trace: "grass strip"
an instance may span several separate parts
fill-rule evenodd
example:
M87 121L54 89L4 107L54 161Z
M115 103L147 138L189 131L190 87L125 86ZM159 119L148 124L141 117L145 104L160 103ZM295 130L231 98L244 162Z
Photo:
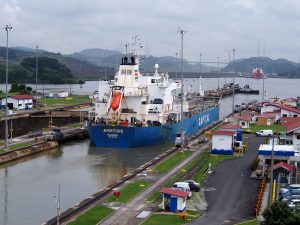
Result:
M33 145L30 143L16 143L18 144L10 145L8 147L8 151L11 150L15 150L21 148L27 147ZM3 148L4 147L0 148L0 153L2 153L7 152L3 150L5 149Z
M91 102L88 95L72 95L66 98L43 98L39 99L39 102L43 104L45 104L45 102L47 106L64 105L78 104L83 103Z
M244 129L249 132L254 133L261 130L272 130L274 132L285 132L285 128L284 126L275 124L276 125L268 125L270 126L264 125L255 125L251 124L250 127L250 129Z
M83 124L77 123L73 123L75 124L68 124L67 127L73 128L77 128L81 126Z
M195 181L199 182L203 187L204 182L207 178L210 175L205 172L208 170L209 162L211 165L211 171L215 170L215 169L219 163L225 160L232 159L236 158L238 156L232 155L210 155L209 151L202 154L207 154L207 157L205 161L203 161L202 165L199 167L201 168L198 173L194 176Z
M127 202L139 193L151 185L152 183L145 181L140 180L129 184L120 190L120 195L118 199L113 195L109 196L106 200L109 202L121 202L125 203Z
M155 171L165 173L169 172L172 169L181 162L190 156L193 153L190 151L181 151L179 152L178 152L174 155L168 159L156 166Z
M95 225L97 224L108 216L114 212L114 210L110 208L103 206L95 206L77 218L76 220L69 223L67 224L70 225Z
M174 214L153 214L141 225L167 225L165 224L179 225L188 223L196 219L200 214L190 211L188 211L189 215L187 220L181 219L183 218L176 218L178 217Z

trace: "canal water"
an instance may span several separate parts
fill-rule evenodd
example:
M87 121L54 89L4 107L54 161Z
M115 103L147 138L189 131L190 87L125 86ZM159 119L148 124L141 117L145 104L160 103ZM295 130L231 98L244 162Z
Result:
M76 204L81 200L87 197L131 171L140 165L146 162L165 151L169 146L153 146L145 148L129 149L105 149L97 148L88 140L70 142L62 145L57 149L43 153L1 166L0 169L0 224L6 225L41 224L56 215L56 204L54 200L54 193L58 191L58 185L61 184L61 209L62 211ZM299 95L300 80L276 79L265 79L265 88L268 97L278 96L279 97L295 97ZM72 85L72 92L80 94L92 94L84 92L88 90L92 91L97 89L97 82L86 82L81 89L79 85ZM232 97L222 98L220 104L221 108L220 115L220 119L231 112L232 102ZM256 80L244 78L237 78L235 82L241 85L249 84L251 88L262 90L262 80ZM262 100L262 95L235 95L235 101L238 105L243 102L247 102L253 99ZM205 90L217 87L218 78L203 78L203 87ZM195 89L199 88L199 83L198 79L186 79L185 84L186 88ZM69 86L63 85L55 85L56 88L66 89ZM220 86L224 84L225 79L220 77L219 82ZM231 83L232 78L226 80Z

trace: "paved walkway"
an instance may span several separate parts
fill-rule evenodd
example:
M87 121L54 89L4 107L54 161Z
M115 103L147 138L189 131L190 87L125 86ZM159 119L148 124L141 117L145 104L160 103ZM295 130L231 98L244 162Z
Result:
M176 167L166 174L155 183L143 192L133 199L119 208L118 210L107 219L98 224L105 225L123 225L132 224L130 225L136 224L132 221L135 220L137 215L145 209L146 205L145 201L146 201L149 196L157 189L159 189L166 180L171 177L175 174L183 167L189 163L191 161L198 155L208 148L208 147L210 143L211 142L207 143L198 150L193 153L190 157L185 160ZM141 220L139 220L140 224Z

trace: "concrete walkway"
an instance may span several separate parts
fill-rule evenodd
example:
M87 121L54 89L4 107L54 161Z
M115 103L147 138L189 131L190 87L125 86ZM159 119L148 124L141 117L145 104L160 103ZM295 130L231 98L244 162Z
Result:
M143 192L133 199L119 208L117 211L108 218L100 223L98 224L105 225L123 225L132 224L130 225L136 224L132 221L136 219L136 216L144 210L146 206L145 202L150 195L157 189L161 188L163 183L169 178L173 176L182 168L190 162L201 153L209 147L210 143L211 142L207 143L198 150L195 151L192 155L166 174L155 183ZM139 220L140 224L141 220Z

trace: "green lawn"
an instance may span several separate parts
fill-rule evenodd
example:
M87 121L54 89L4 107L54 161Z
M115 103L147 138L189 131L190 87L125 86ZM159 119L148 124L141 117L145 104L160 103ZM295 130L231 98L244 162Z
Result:
M0 154L6 152L2 149L0 149Z
M31 145L31 143L16 143L18 144L10 145L8 146L9 150L15 150L21 148L27 147ZM6 152L4 150L4 148L0 148L0 153L2 152Z
M88 95L72 95L67 98L43 98L39 99L39 102L44 105L46 103L47 106L53 106L66 105L77 104L91 102Z
M281 125L272 125L268 126L264 125L250 125L250 132L254 133L261 130L273 130L273 132L285 132L285 127Z
M205 172L208 170L208 166L210 162L211 164L211 171L215 170L215 169L219 163L223 161L223 160L232 159L236 158L236 156L220 155L209 155L211 154L207 152L202 154L207 154L207 157L205 161L202 161L202 163L200 167L201 168L194 178L195 180L196 181L203 185L205 180L210 175Z
M139 193L151 185L152 183L145 181L136 181L136 182L126 185L125 187L120 190L120 196L117 201L115 196L113 195L109 196L106 200L110 202L116 202L116 201L125 203L127 202Z
M185 224L194 220L200 215L198 214L196 214L189 211L190 212L188 213L193 215L189 216L187 220L185 220L181 218L177 218L176 215L162 214L153 214L141 225L178 225Z
M67 224L70 225L95 225L99 223L100 221L104 219L108 216L114 212L114 210L110 208L103 206L96 206L92 208L85 213L78 217L76 220L69 223Z
M178 152L174 155L165 161L161 163L157 166L156 165L155 171L159 172L163 172L166 173L172 169L181 162L190 156L193 153L190 151L184 151L182 152Z
M68 124L67 127L76 128L80 127L82 124L78 123L73 123L75 124Z
M259 225L260 224L258 220L257 219L253 219L253 220L246 221L238 224L236 225Z

